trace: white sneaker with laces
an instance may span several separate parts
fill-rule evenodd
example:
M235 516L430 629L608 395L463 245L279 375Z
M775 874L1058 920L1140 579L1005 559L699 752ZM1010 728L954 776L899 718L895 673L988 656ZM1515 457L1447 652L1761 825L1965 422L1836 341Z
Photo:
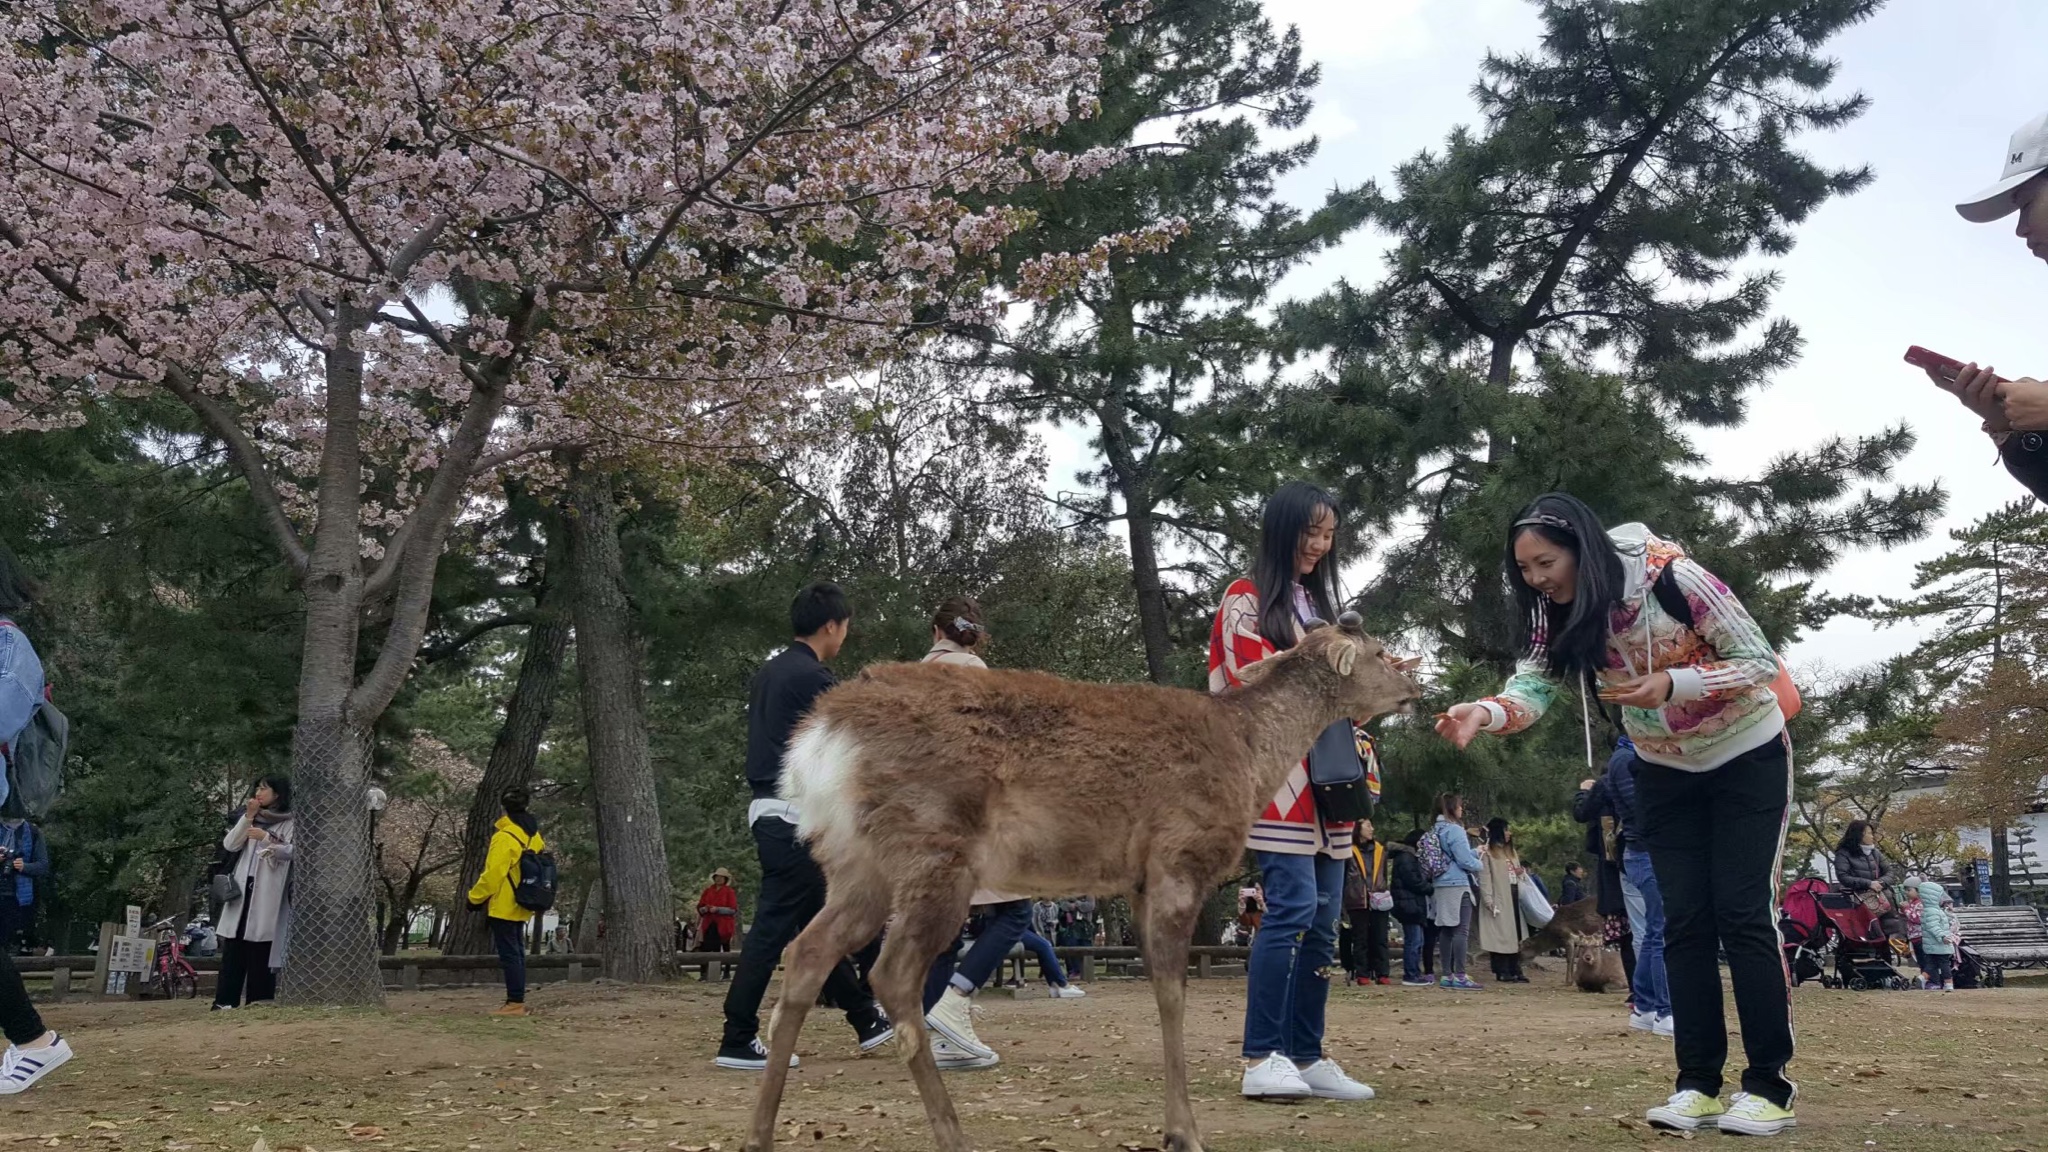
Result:
M1246 1064L1241 1085L1241 1095L1250 1099L1277 1100L1295 1100L1313 1097L1315 1093L1293 1061L1274 1052L1262 1061Z
M940 1071L978 1070L993 1067L1000 1063L1000 1057L992 1052L979 1057L953 1044L942 1036L932 1036L931 1041L931 1050Z
M965 1053L981 1058L995 1056L995 1051L979 1039L975 1031L972 1018L972 999L955 988L948 988L938 1003L926 1016L926 1024Z
M1071 998L1076 999L1085 997L1087 993L1083 990L1069 984L1050 986L1049 997L1062 999Z
M1375 1094L1372 1088L1348 1076L1334 1060L1325 1057L1309 1067L1299 1070L1300 1076L1316 1098L1347 1101L1365 1101L1374 1099Z
M1669 1014L1656 1016L1654 1024L1653 1031L1656 1036L1669 1038L1675 1036L1675 1022L1673 1016Z
M73 1052L67 1041L58 1034L50 1045L40 1048L25 1049L10 1045L0 1063L0 1095L11 1095L23 1092L72 1058Z
M1636 1031L1654 1031L1659 1018L1655 1012L1631 1012L1629 1020L1629 1029Z

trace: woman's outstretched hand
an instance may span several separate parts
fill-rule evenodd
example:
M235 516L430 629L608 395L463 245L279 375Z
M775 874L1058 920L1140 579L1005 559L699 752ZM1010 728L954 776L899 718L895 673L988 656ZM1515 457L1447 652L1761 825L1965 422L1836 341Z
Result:
M1460 749L1466 748L1479 733L1486 720L1486 710L1477 704L1465 703L1456 705L1437 717L1435 727L1438 734L1451 741Z

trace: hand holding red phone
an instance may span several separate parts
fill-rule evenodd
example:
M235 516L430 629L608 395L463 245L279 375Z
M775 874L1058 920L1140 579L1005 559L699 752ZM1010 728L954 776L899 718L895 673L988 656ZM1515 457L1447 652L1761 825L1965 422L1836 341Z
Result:
M2024 432L2048 431L2048 382L2030 378L2001 381L1995 386L2005 421L2011 429Z

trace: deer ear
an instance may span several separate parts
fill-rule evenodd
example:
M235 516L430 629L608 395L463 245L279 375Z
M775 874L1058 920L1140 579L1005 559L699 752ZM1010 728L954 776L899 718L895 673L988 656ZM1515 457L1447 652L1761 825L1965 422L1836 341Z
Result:
M1351 676L1358 654L1358 647L1349 643L1338 643L1328 648L1327 657L1331 665L1342 678Z

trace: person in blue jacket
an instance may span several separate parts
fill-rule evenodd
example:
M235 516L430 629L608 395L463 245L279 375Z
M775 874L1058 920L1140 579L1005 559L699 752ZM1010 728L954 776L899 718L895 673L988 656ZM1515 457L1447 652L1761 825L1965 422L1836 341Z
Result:
M24 573L5 544L0 544L0 746L10 745L28 725L45 694L45 673L39 656L18 622L39 594L39 586ZM10 1043L0 1058L0 1096L21 1093L72 1058L72 1048L58 1033L47 1029L30 1000L8 949L0 947L0 1029ZM0 800L4 800L4 783L0 783Z
M1457 990L1479 990L1483 987L1466 976L1466 960L1476 907L1472 885L1484 868L1463 825L1464 807L1462 795L1446 792L1437 798L1435 822L1428 835L1435 837L1448 867L1433 878L1432 918L1439 927L1439 987Z

